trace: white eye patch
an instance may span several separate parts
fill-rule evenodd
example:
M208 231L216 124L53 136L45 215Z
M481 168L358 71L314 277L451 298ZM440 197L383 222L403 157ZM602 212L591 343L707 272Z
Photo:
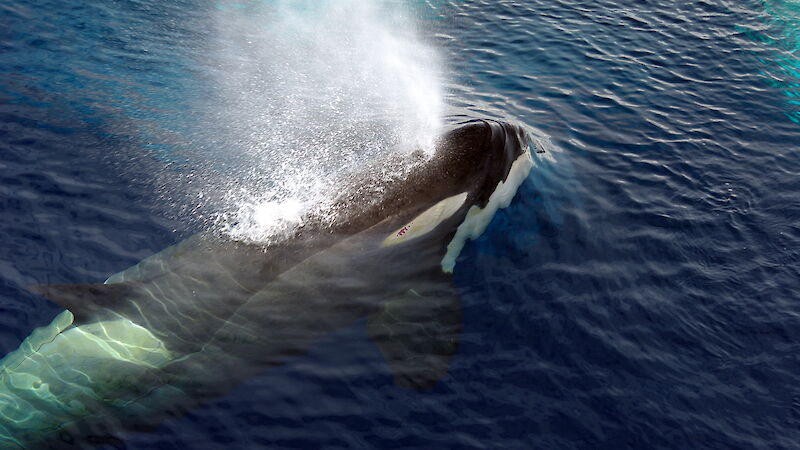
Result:
M391 234L383 241L382 246L391 246L423 235L433 230L442 222L456 213L463 204L467 197L467 191L460 194L447 198L426 210L410 222L397 230Z

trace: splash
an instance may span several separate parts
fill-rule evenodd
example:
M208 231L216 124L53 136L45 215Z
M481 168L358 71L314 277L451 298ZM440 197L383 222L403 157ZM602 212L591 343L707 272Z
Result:
M209 121L217 125L209 147L222 155L220 159L232 178L225 182L214 224L235 238L266 242L300 223L305 215L322 210L340 188L341 179L392 153L421 149L430 152L443 115L440 66L436 52L420 39L411 12L395 3L362 0L294 1L218 4L215 19L217 40L214 44L211 79L216 91L205 110L212 111Z

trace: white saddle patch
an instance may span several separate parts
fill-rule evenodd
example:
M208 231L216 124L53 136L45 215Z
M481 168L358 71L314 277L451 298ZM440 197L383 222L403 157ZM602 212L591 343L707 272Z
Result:
M496 212L509 206L519 187L527 177L533 165L533 161L528 149L513 162L505 182L501 181L491 195L485 209L473 205L468 212L463 223L459 226L453 239L448 245L446 254L441 262L442 270L447 273L452 273L458 256L466 243L467 239L475 240L484 232Z
M419 237L435 229L440 223L453 215L460 209L467 197L467 191L445 199L428 209L404 226L392 233L383 241L382 246L390 246Z

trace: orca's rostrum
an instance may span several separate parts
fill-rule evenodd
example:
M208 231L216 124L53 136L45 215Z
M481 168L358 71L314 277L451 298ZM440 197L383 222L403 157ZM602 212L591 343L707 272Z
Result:
M0 447L42 448L79 446L112 437L117 431L145 429L226 391L260 372L306 350L318 337L367 317L369 333L387 359L399 385L416 389L427 389L443 378L457 348L463 323L460 302L451 281L456 259L466 241L480 236L497 210L507 206L533 166L526 133L518 126L492 121L469 121L445 133L437 141L435 154L410 170L402 179L386 180L368 173L334 202L333 217L307 217L292 235L267 245L242 242L211 233L199 234L148 258L100 284L37 285L30 288L66 309L49 326L38 329L0 363Z

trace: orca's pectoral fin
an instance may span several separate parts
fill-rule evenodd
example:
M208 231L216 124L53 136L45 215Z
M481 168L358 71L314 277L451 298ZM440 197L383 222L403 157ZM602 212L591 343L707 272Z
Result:
M369 319L368 330L371 337L377 344L393 370L396 383L401 386L419 390L430 388L446 375L451 360L458 348L463 325L462 310L457 292L451 286L444 289L421 293L411 289L405 294L386 303L382 311L378 312Z

